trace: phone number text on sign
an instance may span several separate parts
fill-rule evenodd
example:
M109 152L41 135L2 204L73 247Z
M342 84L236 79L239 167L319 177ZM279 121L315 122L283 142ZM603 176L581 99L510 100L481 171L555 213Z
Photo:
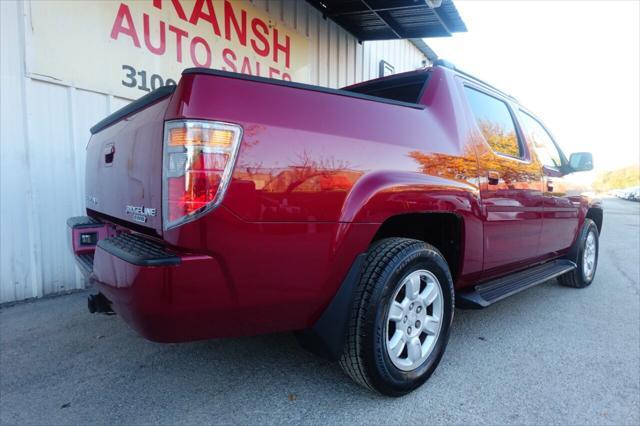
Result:
M176 85L176 81L170 78L165 79L161 76L157 74L152 74L149 76L148 72L144 70L136 70L132 65L122 65L122 69L125 73L124 79L121 82L123 86L130 88L135 88L147 92L151 91L163 86Z

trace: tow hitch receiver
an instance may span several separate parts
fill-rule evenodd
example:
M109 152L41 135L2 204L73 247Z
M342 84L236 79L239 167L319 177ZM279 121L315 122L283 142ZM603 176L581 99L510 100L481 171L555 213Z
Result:
M109 315L114 315L115 313L111 307L111 302L101 293L97 293L99 294L89 295L87 302L88 304L88 308L90 313L103 313Z

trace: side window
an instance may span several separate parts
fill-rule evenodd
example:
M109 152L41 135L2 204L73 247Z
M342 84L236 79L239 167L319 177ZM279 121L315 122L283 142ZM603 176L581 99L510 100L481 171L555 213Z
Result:
M513 119L506 103L496 98L471 88L465 87L466 95L477 122L478 127L487 142L495 152L512 157L519 158L523 158L523 150L517 134Z
M557 147L549 134L543 126L534 118L521 110L521 122L527 138L533 146L537 156L542 164L549 167L560 168L562 165L561 157Z

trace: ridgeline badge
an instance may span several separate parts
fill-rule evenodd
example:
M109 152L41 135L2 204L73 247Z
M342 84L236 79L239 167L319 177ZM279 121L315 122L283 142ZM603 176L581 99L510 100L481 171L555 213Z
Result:
M133 220L142 223L146 223L147 217L152 216L156 216L157 212L157 208L151 208L142 206L138 206L126 205L126 214L131 214Z

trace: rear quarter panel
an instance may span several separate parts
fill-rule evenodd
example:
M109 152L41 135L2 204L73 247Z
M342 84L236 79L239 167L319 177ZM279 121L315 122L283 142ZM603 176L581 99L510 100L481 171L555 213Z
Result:
M360 182L354 195L352 191L360 179L371 173L379 175L387 171L432 176L435 190L444 184L473 191L477 180L477 164L473 150L463 144L461 134L464 130L456 119L456 106L447 92L447 76L437 68L424 96L428 108L418 109L329 94L231 78L189 74L184 76L169 108L166 119L192 118L212 119L240 124L244 129L244 136L231 183L223 204L244 220L262 222L350 221L359 220L350 209L355 195L370 196ZM421 176L412 176L406 182L412 184ZM403 181L401 175L395 175L397 183ZM385 220L382 215L368 220Z

